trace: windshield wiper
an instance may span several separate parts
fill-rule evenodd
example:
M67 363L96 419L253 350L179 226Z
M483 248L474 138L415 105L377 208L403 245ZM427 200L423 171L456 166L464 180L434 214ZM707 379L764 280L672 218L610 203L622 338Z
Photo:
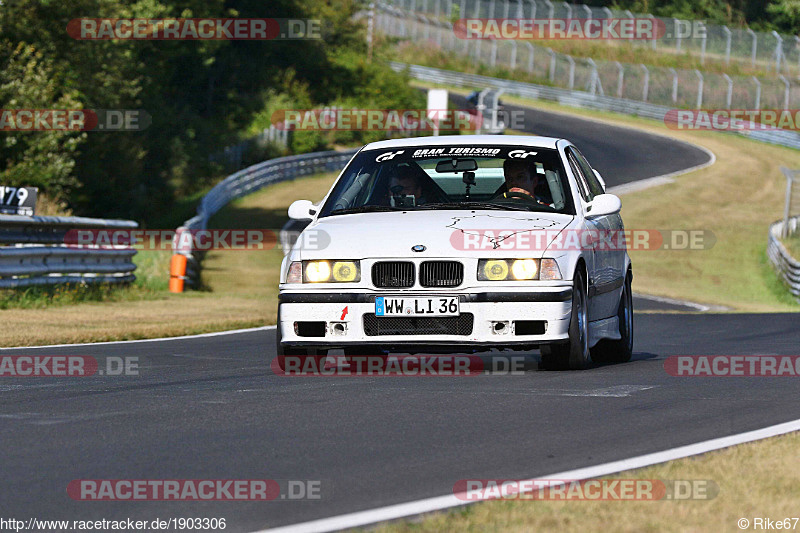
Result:
M415 206L419 209L482 209L503 210L526 211L531 211L529 208L521 205L507 204L498 204L483 202L465 201L467 202L437 203L426 204Z
M365 205L365 206L346 208L338 209L331 211L330 215L376 212L399 211L406 210L409 208L403 207L382 206L374 205Z

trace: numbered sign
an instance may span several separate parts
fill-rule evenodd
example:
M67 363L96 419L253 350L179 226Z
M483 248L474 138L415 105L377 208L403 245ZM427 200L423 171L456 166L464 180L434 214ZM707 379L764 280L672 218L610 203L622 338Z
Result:
M22 187L0 186L0 214L6 214L30 216L34 215L38 189L33 187Z

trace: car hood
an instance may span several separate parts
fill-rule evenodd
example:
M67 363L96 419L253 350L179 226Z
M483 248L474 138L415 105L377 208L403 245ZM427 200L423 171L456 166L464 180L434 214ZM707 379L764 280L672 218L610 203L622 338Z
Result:
M552 240L574 220L575 216L553 213L516 212L469 210L437 210L354 214L325 217L308 226L292 251L292 260L392 258L405 257L435 258L458 257L540 257ZM424 251L414 252L412 247L424 247Z

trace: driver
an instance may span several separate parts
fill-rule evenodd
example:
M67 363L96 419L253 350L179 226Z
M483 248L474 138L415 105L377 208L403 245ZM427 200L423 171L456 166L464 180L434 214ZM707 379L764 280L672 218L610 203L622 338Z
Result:
M423 194L423 190L421 180L418 174L408 165L399 165L396 170L390 181L389 189L393 196L406 196L413 195L415 199L415 205L421 205L427 202Z
M504 198L509 198L509 193L520 193L528 196L534 201L543 205L551 205L536 196L534 192L538 183L538 174L531 172L531 166L523 160L519 159L506 159L503 164L504 174L506 185L506 191L503 195Z

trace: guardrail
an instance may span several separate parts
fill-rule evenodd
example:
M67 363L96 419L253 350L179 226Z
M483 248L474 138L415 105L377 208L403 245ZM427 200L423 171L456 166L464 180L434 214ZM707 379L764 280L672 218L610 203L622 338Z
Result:
M422 81L460 87L488 87L504 89L505 93L531 99L549 100L567 106L607 111L650 118L663 121L670 107L639 101L609 96L603 96L582 91L565 89L474 74L471 74L397 62L391 62L391 66L396 72L408 68L411 76ZM763 142L800 149L800 136L798 132L776 129L763 131L736 131L735 133Z
M206 230L210 218L229 202L252 193L266 186L308 175L341 170L359 149L353 149L345 151L330 151L283 157L269 160L246 168L228 176L203 197L197 209L197 215L187 220L176 231L172 246L174 255L171 267L171 291L182 292L185 284L196 289L200 284L201 264L204 252L192 249L184 249L179 246L181 232Z
M67 245L67 233L73 230L134 229L139 226L135 221L68 217L0 215L0 284L0 288L17 288L41 285L52 285L68 283L128 283L136 280L133 271L137 268L131 258L137 253L134 248L123 246L107 247Z
M800 301L800 261L792 257L786 249L780 239L784 229L784 221L777 221L770 226L768 236L767 256L781 277L788 286L791 293ZM793 217L788 220L791 232L796 231L799 223L800 217Z

